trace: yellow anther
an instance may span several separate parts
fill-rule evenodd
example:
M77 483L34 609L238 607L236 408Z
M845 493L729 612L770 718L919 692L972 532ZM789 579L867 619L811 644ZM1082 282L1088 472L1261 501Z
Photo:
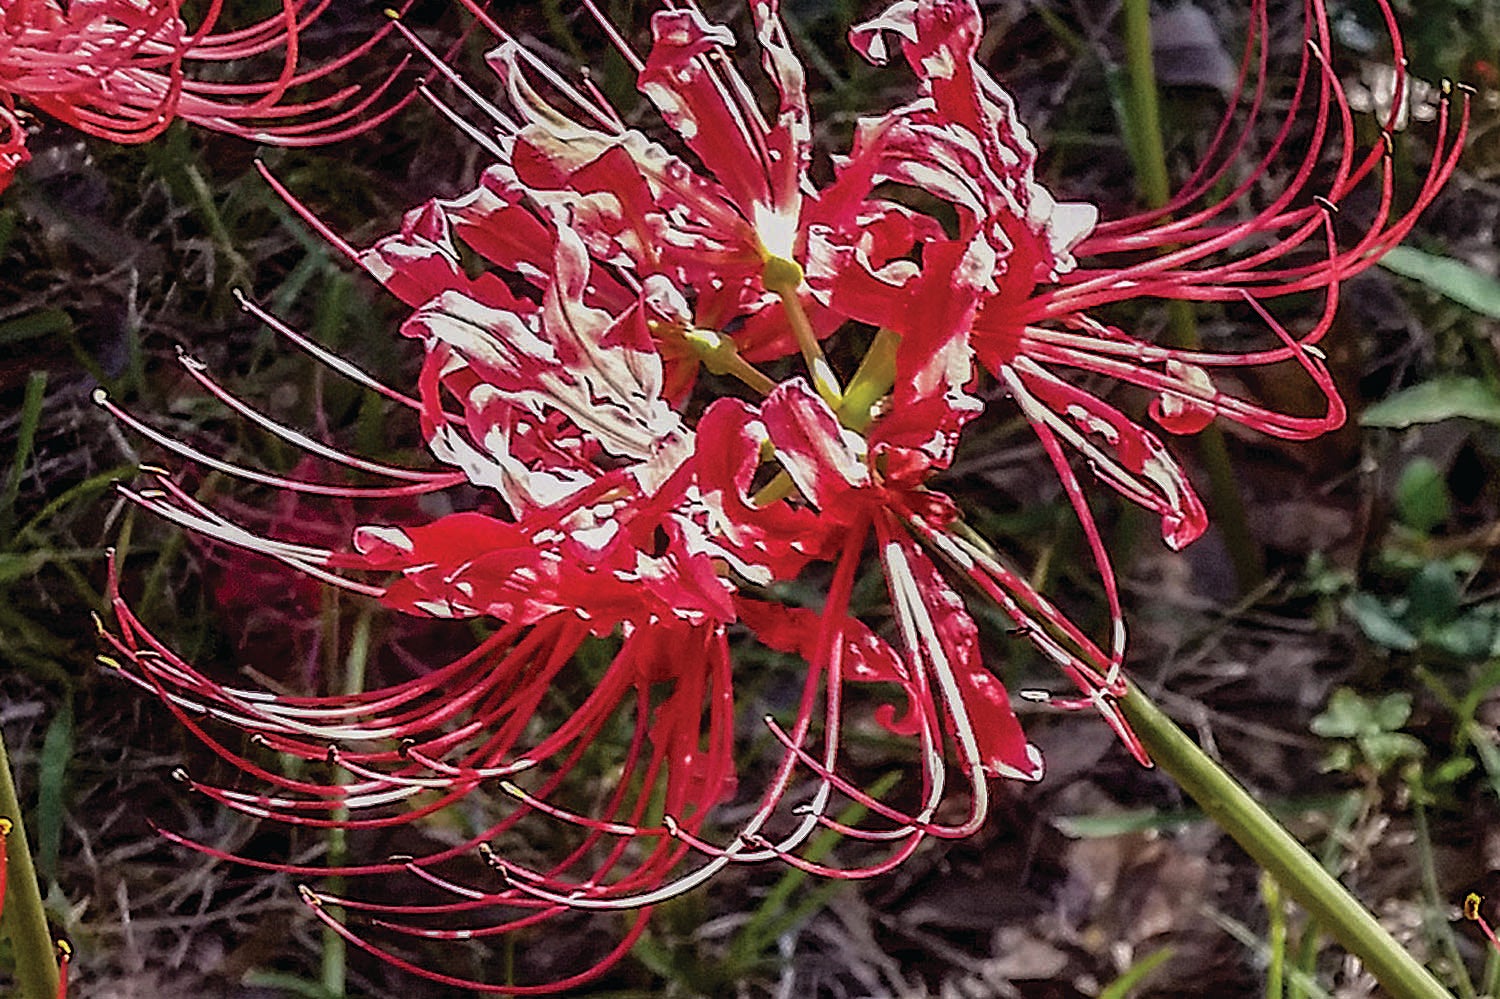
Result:
M1477 922L1481 920L1480 908L1483 900L1479 894L1471 892L1464 898L1463 908L1463 912L1465 919Z
M8 837L14 827L12 821L7 818L0 817L0 838Z
M73 949L68 941L58 938L55 942L55 948L60 958L65 961L70 959L73 954Z

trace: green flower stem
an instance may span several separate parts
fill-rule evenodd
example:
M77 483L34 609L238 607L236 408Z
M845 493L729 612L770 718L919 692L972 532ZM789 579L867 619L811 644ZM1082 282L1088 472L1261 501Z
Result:
M59 973L55 953L55 944L48 926L22 819L22 814L3 737L0 735L0 816L11 821L11 828L2 845L7 850L8 874L0 931L10 939L14 956L16 981L23 999L54 999L58 989Z
M1152 45L1149 0L1124 0L1123 13L1128 85L1127 136L1142 197L1150 208L1162 208L1171 196L1165 153ZM1262 554L1249 529L1247 513L1222 432L1217 425L1209 425L1196 438L1196 451L1209 480L1209 496L1216 524L1228 548L1241 594L1252 592L1265 577ZM1173 346L1187 350L1200 350L1201 344L1192 303L1176 300L1167 302L1167 338Z
M1454 999L1448 990L1401 946L1349 892L1237 782L1136 686L1132 684L1122 702L1125 714L1151 757L1195 802L1301 905L1317 922L1364 965L1394 999Z

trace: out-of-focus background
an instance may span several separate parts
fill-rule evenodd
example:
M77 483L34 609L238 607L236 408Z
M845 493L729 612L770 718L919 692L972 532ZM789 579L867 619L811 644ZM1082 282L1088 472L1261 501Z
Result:
M309 692L333 685L352 622L369 609L248 557L205 545L126 507L111 486L162 455L90 404L97 387L182 440L279 469L296 459L194 387L173 357L181 345L243 398L310 433L370 454L413 457L416 426L296 352L236 307L236 290L392 384L410 384L419 352L395 333L403 310L300 223L253 168L255 157L354 245L370 244L427 197L461 193L484 166L484 153L419 102L377 133L314 152L270 150L177 125L143 148L89 141L43 117L30 122L33 159L0 200L0 723L16 767L51 916L77 950L75 996L114 999L151 996L327 997L328 940L300 903L293 879L215 861L164 842L151 822L249 856L317 859L324 841L222 812L170 780L176 766L228 779L162 708L99 667L92 614L105 612L105 546L123 546L122 584L141 614L196 663L220 677ZM1500 282L1500 0L1399 1L1415 88L1410 125L1395 137L1395 198L1410 201L1435 141L1430 116L1446 79L1474 87L1471 146L1457 173L1397 257L1349 282L1339 323L1323 344L1352 413L1346 429L1306 445L1225 429L1260 573L1243 579L1217 529L1181 555L1162 548L1149 523L1094 494L1123 578L1135 675L1465 999L1500 993L1500 962L1457 909L1466 892L1500 889ZM1024 720L1049 761L1043 783L999 787L997 815L971 840L930 844L894 874L864 883L818 882L776 869L737 871L660 911L645 942L591 992L615 996L1243 997L1264 995L1269 964L1284 966L1288 997L1374 996L1374 989L1161 774L1136 766L1098 719L1031 709ZM1108 218L1139 210L1117 4L1090 0L987 1L984 61L1013 94L1041 150L1044 181L1060 199L1094 201ZM1065 500L1024 421L997 419L969 438L946 484L976 526L1083 620L1099 623L1104 603ZM1155 28L1167 164L1181 181L1222 113L1243 33L1244 4L1197 0L1159 8ZM841 149L856 119L907 99L908 76L865 66L843 41L846 27L877 10L849 1L787 0L785 16L809 70L822 148ZM560 61L586 61L603 91L631 107L630 76L569 3L494 5L495 15ZM191 488L264 526L337 547L367 512L347 503L293 501L197 472ZM563 968L593 942L542 930L426 954L455 972L496 980ZM1341 77L1358 105L1379 106L1388 47L1373 4L1330 0ZM392 676L453 655L472 634L375 613L376 669ZM756 719L797 679L795 663L747 663L740 682L748 770L768 748ZM343 974L348 996L414 998L455 994L349 952ZM871 730L853 748L858 775L871 785L910 766L909 746ZM312 29L309 50L335 52L379 21L351 8ZM1281 370L1240 387L1284 410L1309 411L1318 401ZM408 21L442 48L472 24L434 0ZM1025 687L1042 669L996 628L993 663L1010 684ZM1297 55L1302 4L1273 2L1273 47L1282 65ZM476 29L451 57L484 92L496 86L481 60L490 37ZM1197 316L1208 346L1232 350L1250 334L1210 307ZM1164 330L1164 310L1146 304L1108 317L1142 337ZM608 3L617 24L642 26L649 4ZM396 853L390 839L350 836L350 853ZM1369 203L1352 202L1343 213L1352 233ZM1203 483L1191 441L1174 448ZM710 7L746 26L733 4Z

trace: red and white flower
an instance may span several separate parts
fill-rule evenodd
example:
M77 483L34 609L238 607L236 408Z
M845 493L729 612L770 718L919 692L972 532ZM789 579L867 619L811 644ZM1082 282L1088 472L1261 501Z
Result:
M379 35L335 59L311 68L299 64L300 33L329 6L330 0L284 0L280 14L237 29L217 29L224 0L209 2L195 27L184 22L181 0L5 0L0 3L0 191L27 159L25 126L18 112L18 100L88 134L120 143L141 143L156 137L176 118L265 143L299 146L327 142L374 126L390 113L369 114L393 80L372 88L347 87L314 99L288 97L294 89L329 76L373 47ZM194 79L189 68L247 60L280 52L281 71L271 79L231 82Z
M188 779L195 789L247 814L313 827L372 828L412 822L492 789L507 801L499 817L423 856L329 869L256 861L304 874L408 874L447 894L441 903L377 903L304 892L322 918L361 946L439 981L505 993L532 988L474 983L416 965L331 917L326 901L423 938L466 938L504 932L571 910L642 912L620 948L554 987L595 975L640 933L645 911L731 864L777 859L830 876L869 876L900 862L927 836L964 836L985 821L992 778L1039 779L1043 766L983 654L971 603L996 607L1077 689L1053 705L1094 708L1141 755L1118 710L1125 633L1112 570L1074 456L1100 481L1160 516L1166 543L1180 548L1203 532L1206 515L1186 474L1156 434L1068 375L1082 371L1146 389L1153 419L1169 433L1192 433L1220 416L1293 440L1336 426L1344 413L1316 345L1328 328L1341 282L1399 240L1453 168L1468 116L1450 129L1447 105L1429 178L1409 210L1393 212L1386 141L1362 152L1335 77L1322 5L1304 7L1306 46L1286 118L1265 154L1225 199L1206 202L1241 155L1267 104L1266 5L1254 2L1239 95L1206 165L1166 210L1099 224L1093 207L1059 202L1036 178L1037 153L1008 96L976 60L981 21L972 0L900 0L851 36L868 59L887 61L893 37L918 82L914 101L861 121L829 184L815 185L806 83L771 0L756 0L750 16L778 107L765 114L728 52L734 35L690 6L658 11L645 59L605 24L669 131L652 138L629 126L587 86L571 86L471 5L502 40L490 60L503 78L508 108L475 98L484 126L431 99L496 159L472 193L415 208L395 234L362 251L349 245L271 181L319 232L414 310L401 331L425 352L415 395L380 385L247 302L247 308L336 370L416 412L439 471L392 467L344 454L263 417L188 364L205 388L275 435L389 484L357 489L241 468L167 437L104 400L119 418L186 459L266 484L328 495L383 497L477 487L483 501L420 526L362 526L345 552L261 537L195 500L168 475L126 495L170 520L412 614L494 621L492 636L454 663L386 688L344 697L293 697L216 682L151 635L115 589L111 663L166 703L214 751L267 786L253 793ZM1113 627L1101 643L1073 623L967 526L936 483L966 425L985 414L974 388L983 368L1032 425L1085 529L1110 604ZM1235 355L1161 347L1093 318L1097 307L1137 297L1235 302L1266 331L1267 348ZM735 641L802 657L807 677L795 707L764 721L781 754L760 788L735 779ZM916 807L899 808L860 789L843 758L844 732L864 717L913 741L921 781ZM1217 370L1278 364L1312 379L1328 399L1322 414L1281 414L1220 390ZM570 779L600 734L623 725L630 734L612 784L585 814ZM575 830L566 855L551 867L506 854L502 834L544 818ZM278 774L218 739L225 722L278 753L333 766L339 781ZM808 859L803 848L824 827L888 847L880 859L846 870ZM1329 214L1357 185L1381 190L1371 228L1349 247L1336 240ZM1312 140L1284 189L1258 208L1251 199L1308 113ZM1291 329L1264 302L1312 290L1326 303L1311 323ZM885 579L886 612L861 619L850 604L867 562ZM918 186L951 208L952 230L888 192ZM856 371L838 373L823 351L831 337L869 345ZM490 884L470 884L451 873L476 852L495 870ZM866 807L871 823L851 829L831 815L849 801ZM560 714L548 698L557 688L589 692ZM788 596L812 581L824 590L809 607ZM734 798L736 822L718 820L715 807Z

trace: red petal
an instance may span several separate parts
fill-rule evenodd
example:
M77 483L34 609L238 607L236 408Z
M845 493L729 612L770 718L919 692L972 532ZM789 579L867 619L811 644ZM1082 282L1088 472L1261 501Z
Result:
M948 585L921 547L908 535L891 531L881 543L898 547L921 601L912 611L926 616L938 647L908 650L909 656L926 659L939 691L944 671L950 674L958 693L958 704L944 698L948 723L956 737L969 732L978 747L978 761L987 776L1039 780L1044 769L1040 755L1027 739L1012 709L1005 688L981 663L977 628L961 597ZM899 605L906 605L900 594L892 593ZM923 630L917 621L919 641Z
M905 665L892 647L857 619L846 617L838 626L842 641L843 676L850 681L897 684L905 692L907 701L904 717L898 717L896 705L884 704L877 708L876 720L894 734L908 736L917 734L921 729L919 710L920 694ZM813 610L738 598L735 603L740 620L752 630L760 643L773 650L799 656L811 664L818 655L824 614Z
M870 485L870 473L863 461L864 441L843 429L831 409L800 378L777 384L762 404L761 416L779 461L804 495L828 515L840 515L832 507L850 491Z
M1207 527L1207 513L1186 475L1157 437L1102 400L1056 377L1024 357L1014 364L1002 370L1011 374L1011 378L997 372L1020 401L1029 419L1046 421L1052 430L1084 452L1095 475L1128 498L1160 515L1163 539L1176 550L1198 538ZM1039 404L1052 414L1050 418L1029 404Z

